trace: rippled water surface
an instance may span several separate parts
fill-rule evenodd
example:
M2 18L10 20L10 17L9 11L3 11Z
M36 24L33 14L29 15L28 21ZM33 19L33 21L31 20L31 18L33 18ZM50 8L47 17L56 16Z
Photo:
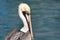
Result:
M23 24L21 20L18 15L18 5L23 2L24 2L30 5L31 9L31 13L32 21L34 36L35 40L60 40L60 0L0 0L0 40L4 40L5 37L11 30L16 29L18 30L19 29L23 26Z

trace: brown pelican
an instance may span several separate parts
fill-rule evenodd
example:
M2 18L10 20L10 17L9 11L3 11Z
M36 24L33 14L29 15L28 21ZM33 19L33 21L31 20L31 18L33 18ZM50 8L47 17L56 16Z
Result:
M22 3L18 6L18 10L19 16L23 22L24 26L20 29L20 31L13 30L13 31L8 34L10 35L6 35L8 36L4 39L7 40L32 40L33 39L33 35L31 22L30 13L30 8L26 3Z

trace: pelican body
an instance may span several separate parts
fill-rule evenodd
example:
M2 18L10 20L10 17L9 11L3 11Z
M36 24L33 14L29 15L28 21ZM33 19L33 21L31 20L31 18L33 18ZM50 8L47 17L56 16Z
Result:
M18 10L19 16L23 22L24 26L18 31L15 30L17 29L12 30L6 37L5 40L32 40L33 36L32 28L30 16L30 8L26 3L22 3L18 6Z

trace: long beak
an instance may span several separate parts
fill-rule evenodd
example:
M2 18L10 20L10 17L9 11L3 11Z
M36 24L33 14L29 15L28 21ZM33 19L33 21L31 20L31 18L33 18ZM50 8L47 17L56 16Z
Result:
M34 39L33 35L32 26L31 20L31 16L29 14L29 20L30 28L31 38Z
M33 34L32 27L31 18L30 14L26 11L24 11L22 12L28 15L28 19L29 25L30 31L29 29L31 36L31 38L34 39Z

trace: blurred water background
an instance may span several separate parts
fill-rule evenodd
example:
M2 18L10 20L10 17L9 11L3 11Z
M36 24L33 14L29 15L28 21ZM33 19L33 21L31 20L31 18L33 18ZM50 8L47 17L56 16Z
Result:
M4 39L8 33L14 29L15 29L19 30L23 25L23 24L20 18L19 19L18 10L18 5L23 2L24 2L30 5L31 9L32 25L33 25L34 39L37 40L60 40L60 0L0 0L0 40L4 40Z

